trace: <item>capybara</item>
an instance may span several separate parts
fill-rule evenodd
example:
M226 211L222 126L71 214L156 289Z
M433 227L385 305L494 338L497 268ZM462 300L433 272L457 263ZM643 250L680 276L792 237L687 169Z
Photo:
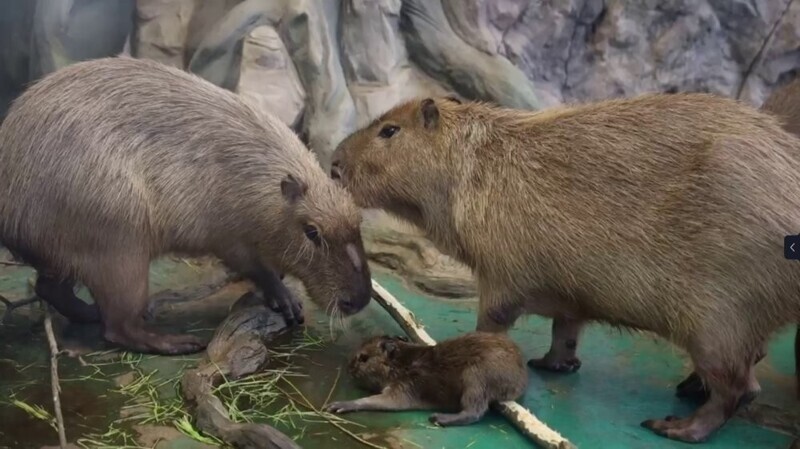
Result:
M800 138L800 76L788 83L774 90L762 104L761 110L776 116L784 129ZM709 393L702 381L696 373L692 374L679 384L676 389L677 396L690 398L701 401L707 400ZM800 399L800 324L796 330L794 351L797 381L797 395ZM767 354L761 353L758 358L759 360ZM758 383L753 379L753 385L757 387Z
M782 129L776 118L735 101L711 94L652 94L534 112L507 109L478 102L460 102L444 98L417 99L401 104L342 141L335 152L331 175L345 185L362 208L382 208L424 229L440 250L473 268L479 285L478 331L505 332L523 312L555 318L553 347L545 358L531 362L534 366L570 364L582 324L593 320L655 333L688 350L697 373L708 384L712 397L687 418L651 419L641 424L662 436L685 441L703 441L724 424L753 389L753 365L773 332L800 319L800 265L783 258L783 236L800 230L800 174L793 168L794 154L800 153L800 141Z
M193 352L202 348L204 343L195 336L160 334L147 329L142 316L148 302L148 268L151 260L167 253L217 256L230 268L252 280L268 298L275 298L286 319L303 321L301 306L280 280L279 272L294 275L303 282L311 298L327 309L353 315L370 301L371 284L360 232L360 213L349 194L326 175L313 155L287 126L271 115L253 109L234 94L186 72L152 61L124 57L99 59L70 65L39 80L14 102L0 130L0 241L17 257L32 265L38 273L36 293L69 318L78 321L95 321L98 311L73 295L76 280L87 286L98 306L106 340L135 351L174 354Z
M377 336L367 340L349 362L348 371L358 386L374 395L355 400L330 403L327 410L337 413L371 410L389 411L406 410L438 410L448 413L435 413L430 416L430 422L443 426L467 425L481 420L491 404L517 399L525 392L528 380L522 355L516 344L503 334L472 332L439 343L433 346L408 342L406 337Z

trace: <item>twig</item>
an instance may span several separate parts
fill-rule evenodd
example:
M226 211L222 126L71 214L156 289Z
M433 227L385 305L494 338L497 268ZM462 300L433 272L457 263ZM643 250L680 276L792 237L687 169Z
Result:
M67 443L63 418L60 400L60 387L58 373L58 357L59 353L57 343L53 331L49 304L45 309L45 313L44 324L49 346L51 367L51 384L54 409L57 425L60 445L61 449L66 449Z
M25 264L23 263L12 261L0 261L0 265L7 266L25 266Z
M337 368L337 374L333 384L323 404L326 405L329 403L330 399L332 396L333 392L336 388L341 372L341 368Z
M387 448L375 444L365 440L332 419L325 413L316 408L300 390L293 384L287 381L287 384L299 395L302 400L301 405L311 410L350 437L363 444L374 449L385 449ZM291 398L289 394L281 388L276 385L276 388L283 393L286 397Z
M514 401L507 401L492 407L506 418L526 436L541 446L547 449L573 449L577 447L535 417L531 412ZM418 323L413 314L390 293L373 279L372 281L373 297L398 323L414 341L429 345L435 345L436 341L427 333L422 325Z

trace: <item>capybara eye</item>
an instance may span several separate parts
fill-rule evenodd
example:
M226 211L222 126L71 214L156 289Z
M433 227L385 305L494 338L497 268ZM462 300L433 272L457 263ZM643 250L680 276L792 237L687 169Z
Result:
M381 130L379 134L380 138L388 139L395 135L400 128L396 126L392 125L385 125Z
M318 228L313 225L307 224L302 227L307 238L312 241L316 245L320 245L320 237Z
M366 362L368 358L368 355L363 353L359 355L358 360L361 363Z

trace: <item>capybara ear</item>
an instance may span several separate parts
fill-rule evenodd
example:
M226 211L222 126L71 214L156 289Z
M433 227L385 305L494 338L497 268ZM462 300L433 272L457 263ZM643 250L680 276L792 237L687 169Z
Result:
M308 186L303 181L299 180L289 173L281 182L281 192L283 196L289 204L294 204L305 196Z
M439 115L439 111L433 99L429 98L423 100L421 104L421 109L424 127L428 129L433 129L438 125Z
M388 339L381 342L380 347L389 358L392 358L395 354L397 350L397 344L393 341Z

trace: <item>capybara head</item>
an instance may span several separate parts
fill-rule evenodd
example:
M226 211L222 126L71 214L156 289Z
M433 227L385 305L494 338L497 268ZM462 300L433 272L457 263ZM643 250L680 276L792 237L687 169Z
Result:
M456 142L458 132L448 132L455 129L449 118L454 117L452 111L460 106L460 101L450 96L434 99L430 98L413 100L395 107L364 128L350 135L337 146L332 159L331 177L341 182L351 193L360 207L396 209L411 208L419 201L414 197L420 189L418 185L411 189L411 184L430 180L448 182L447 178L457 167L451 165L449 152ZM413 211L404 210L403 216Z
M401 373L398 369L396 356L402 345L408 344L407 338L400 336L376 336L367 340L352 357L348 366L348 372L358 387L370 392L378 393L395 379Z
M371 278L360 231L361 215L349 194L342 188L324 177L311 176L306 179L290 174L284 177L280 184L281 194L284 200L282 228L278 234L281 242L273 242L274 248L283 249L281 254L271 254L276 266L285 272L295 276L303 282L311 299L323 308L329 315L337 310L346 315L352 315L363 309L371 299Z

